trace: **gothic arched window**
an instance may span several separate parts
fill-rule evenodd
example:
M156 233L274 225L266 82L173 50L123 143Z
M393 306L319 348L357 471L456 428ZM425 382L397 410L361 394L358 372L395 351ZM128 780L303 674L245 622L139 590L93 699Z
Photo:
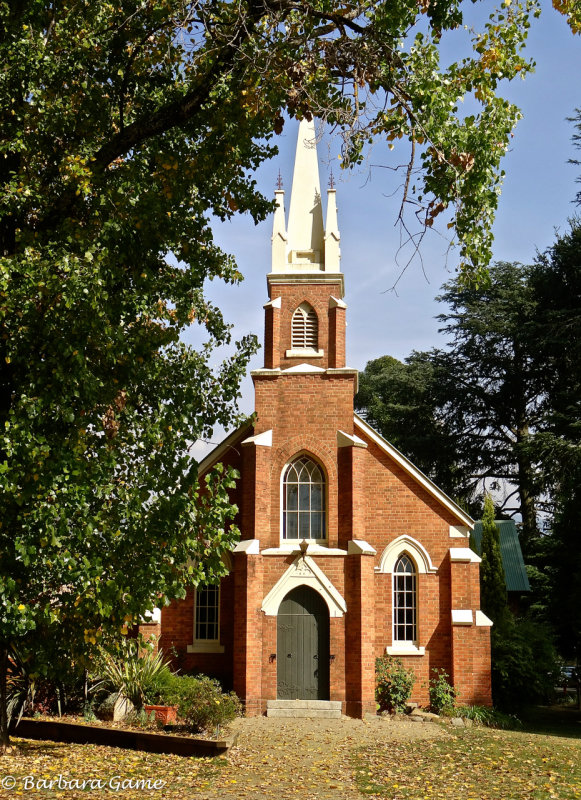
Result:
M325 507L325 479L322 471L318 464L306 456L301 456L292 462L285 471L283 481L283 538L287 540L326 540Z
M416 569L410 557L404 553L398 559L395 565L393 575L393 642L415 643L417 639L417 582Z
M318 319L315 311L310 304L303 302L295 311L292 318L291 345L291 349L308 349L317 350L318 346Z

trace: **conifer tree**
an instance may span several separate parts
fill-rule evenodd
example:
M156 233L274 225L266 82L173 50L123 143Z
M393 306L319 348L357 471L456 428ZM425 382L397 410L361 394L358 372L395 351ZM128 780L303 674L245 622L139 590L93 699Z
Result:
M496 624L501 622L505 614L507 606L507 597L505 576L500 549L500 536L499 529L495 522L494 504L491 497L488 493L485 498L482 522L481 556L482 560L480 567L481 607L485 614Z

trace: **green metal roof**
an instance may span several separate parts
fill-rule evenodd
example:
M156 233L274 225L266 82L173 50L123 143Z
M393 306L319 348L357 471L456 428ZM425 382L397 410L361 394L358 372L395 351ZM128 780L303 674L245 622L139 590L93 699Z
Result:
M495 522L499 529L500 535L500 547L505 576L507 591L523 592L530 591L530 586L524 563L516 526L513 520L496 520ZM474 526L473 535L479 554L481 549L482 527L482 521L477 521Z

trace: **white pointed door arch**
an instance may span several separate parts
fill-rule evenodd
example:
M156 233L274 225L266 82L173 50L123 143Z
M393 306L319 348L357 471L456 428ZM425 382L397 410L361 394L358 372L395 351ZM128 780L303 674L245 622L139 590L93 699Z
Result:
M303 585L312 588L322 596L328 607L330 617L342 617L347 610L345 600L329 579L311 557L298 555L290 566L264 598L261 610L268 616L276 616L283 598L293 589Z

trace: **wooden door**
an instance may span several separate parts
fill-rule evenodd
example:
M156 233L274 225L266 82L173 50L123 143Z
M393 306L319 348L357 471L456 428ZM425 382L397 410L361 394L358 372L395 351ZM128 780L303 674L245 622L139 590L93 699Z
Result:
M277 621L277 699L329 700L329 614L327 606L321 595L309 587L300 586L288 593L280 605Z

